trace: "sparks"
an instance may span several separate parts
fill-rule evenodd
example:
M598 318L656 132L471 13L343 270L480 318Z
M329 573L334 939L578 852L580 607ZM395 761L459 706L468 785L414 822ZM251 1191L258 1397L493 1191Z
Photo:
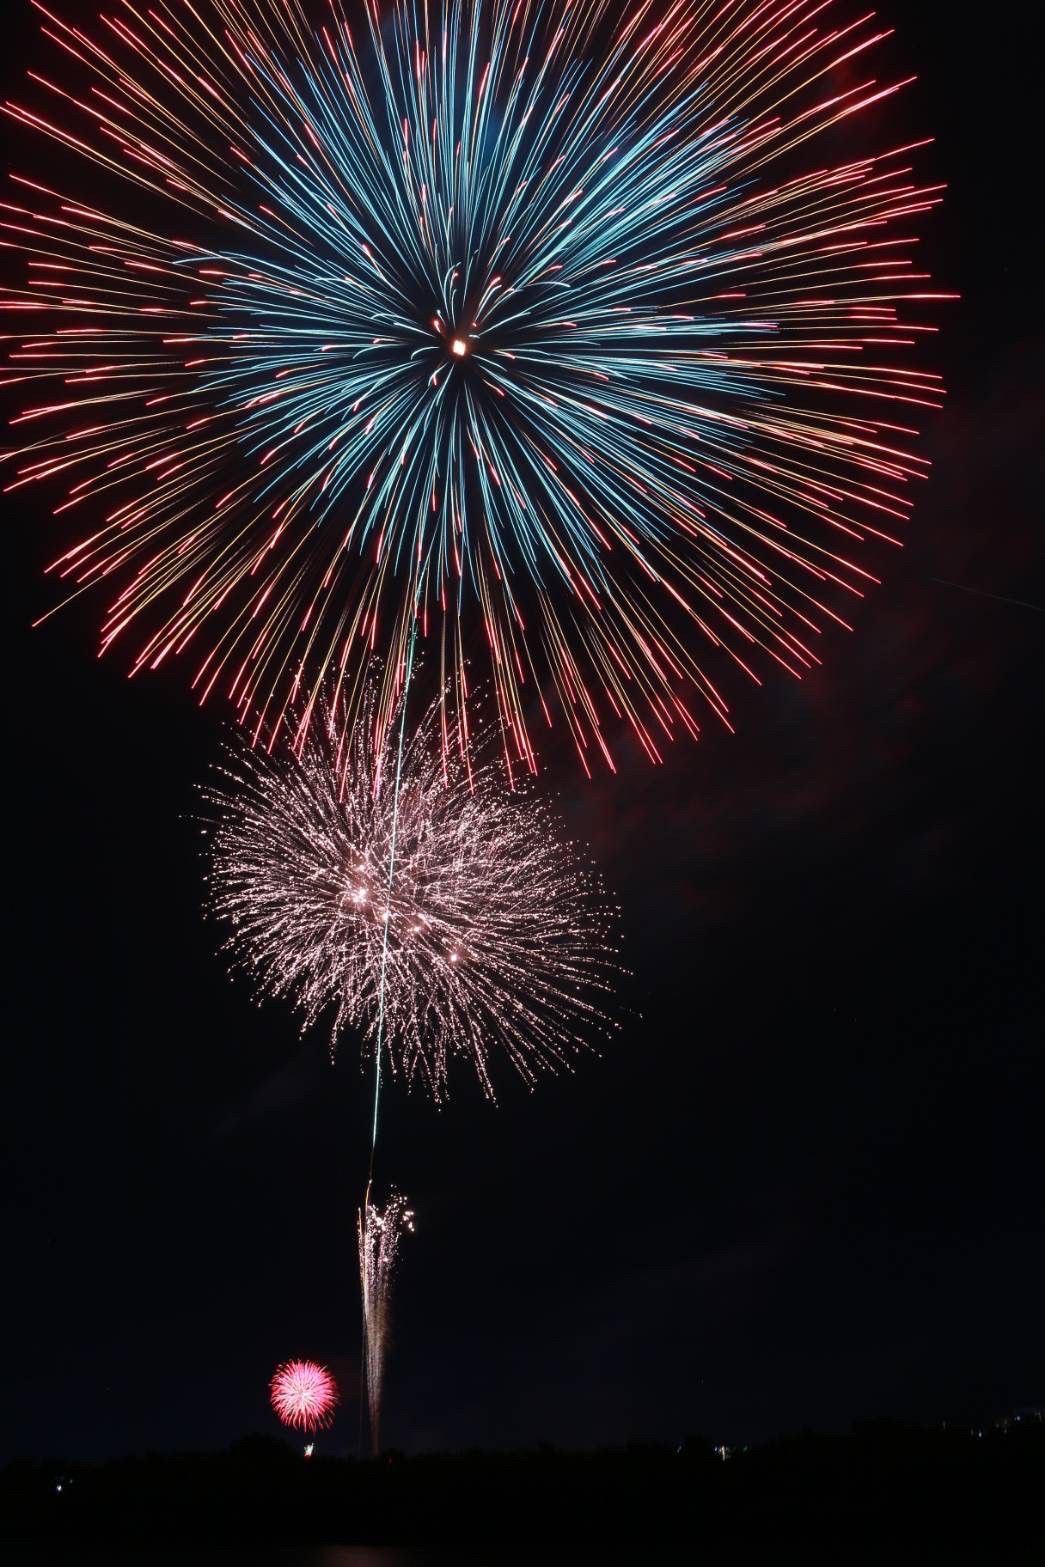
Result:
M382 1209L367 1200L358 1215L357 1230L361 1286L363 1306L366 1392L372 1451L379 1451L385 1361L390 1323L391 1287L403 1235L414 1230L413 1214L402 1195L393 1192Z

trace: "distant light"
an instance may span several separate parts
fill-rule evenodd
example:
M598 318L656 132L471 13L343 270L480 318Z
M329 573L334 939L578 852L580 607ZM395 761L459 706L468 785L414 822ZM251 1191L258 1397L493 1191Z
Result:
M452 340L450 345L452 354L458 357L465 357L468 352L468 344L466 340L457 336Z

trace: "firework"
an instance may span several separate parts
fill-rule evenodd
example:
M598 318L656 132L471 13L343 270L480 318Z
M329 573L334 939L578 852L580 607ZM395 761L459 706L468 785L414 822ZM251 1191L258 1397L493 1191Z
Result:
M274 755L235 743L217 782L205 792L210 814L210 907L230 927L229 950L264 995L292 997L308 1026L329 1012L333 1042L347 1026L359 1031L380 1065L382 1037L392 1066L442 1099L451 1055L468 1058L492 1098L491 1059L500 1053L531 1085L539 1072L570 1065L578 1050L615 1030L608 1001L616 976L617 913L595 872L561 833L554 815L527 791L506 791L494 748L479 741L471 754L444 753L439 742L442 705L434 703L405 742L378 725L373 697L346 745L342 705L326 704L297 753Z
M413 1231L413 1216L404 1197L392 1192L383 1209L376 1208L367 1198L358 1216L357 1227L363 1314L367 1404L372 1448L375 1453L379 1450L384 1367L388 1338L392 1278L397 1262L400 1243L404 1234Z
M270 1394L272 1406L282 1423L297 1429L310 1432L329 1428L338 1399L337 1387L333 1377L327 1369L311 1361L292 1360L280 1365L270 1381Z
M40 5L47 33L88 79L72 89L34 74L34 103L6 106L17 121L98 167L99 192L66 196L25 177L6 209L7 240L29 256L29 280L5 304L32 314L13 357L13 379L43 391L20 421L48 432L24 448L12 486L59 479L92 524L51 568L76 591L103 582L109 597L101 647L130 640L135 671L187 653L201 701L218 686L269 736L295 711L305 723L328 677L358 693L371 658L383 658L382 715L390 715L415 626L444 674L463 730L468 650L486 647L509 765L537 766L532 720L564 711L585 768L627 722L652 758L681 729L697 733L694 697L729 724L719 670L802 672L816 662L819 634L873 578L874 544L900 530L925 461L912 453L911 419L938 401L938 377L905 364L905 352L933 328L905 317L934 297L910 259L919 218L939 197L911 174L910 145L876 156L856 151L849 121L906 84L876 81L866 56L887 32L845 17L833 0L735 0L731 5L617 0L366 0L352 29L337 0L280 0L165 0L153 7L115 6L95 39Z

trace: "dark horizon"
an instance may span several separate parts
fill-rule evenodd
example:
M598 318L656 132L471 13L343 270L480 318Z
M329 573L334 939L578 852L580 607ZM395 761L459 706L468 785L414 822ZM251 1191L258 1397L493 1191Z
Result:
M731 1454L695 1438L676 1449L645 1447L573 1455L547 1450L508 1454L472 1453L355 1461L317 1457L306 1463L292 1449L266 1438L249 1440L221 1455L153 1456L94 1467L0 1466L0 1533L27 1562L83 1559L82 1551L136 1552L136 1559L193 1560L218 1546L296 1562L338 1556L338 1542L353 1542L345 1560L419 1565L436 1561L608 1561L662 1560L664 1549L678 1544L727 1547L734 1561L771 1550L775 1559L821 1560L820 1550L846 1548L846 1561L1038 1561L1041 1553L1040 1468L1045 1449L1045 1424L973 1435L876 1424L842 1438L807 1436Z
M892 58L919 75L898 118L937 139L921 166L950 188L922 246L938 285L963 297L934 311L948 406L926 420L922 451L934 461L903 551L878 553L883 582L856 611L854 635L830 635L820 671L734 692L737 737L707 726L698 746L681 740L655 770L622 739L617 774L586 782L560 735L538 785L592 852L623 908L630 1020L618 1044L530 1094L501 1067L495 1109L459 1066L443 1110L393 1084L385 1099L378 1172L408 1194L418 1219L398 1271L384 1420L386 1446L408 1451L678 1442L695 1430L731 1446L882 1415L933 1423L1045 1404L1043 915L1037 882L1045 599L1042 540L1041 325L1025 305L1028 150L1038 137L1030 19L968 25L939 0L915 8L888 1ZM355 1452L359 1338L354 1217L365 1173L370 1091L350 1039L331 1068L322 1027L302 1040L288 1007L255 1007L245 982L227 977L218 930L203 919L196 794L216 758L228 712L219 700L199 711L178 665L128 682L122 653L95 659L98 601L87 597L30 631L56 598L41 570L62 535L42 492L7 501L7 776L13 861L3 1074L5 1392L0 1454L96 1459L127 1453L222 1449L252 1429L279 1435L266 1390L277 1361L308 1355L335 1371L345 1404L324 1452ZM27 4L10 21L4 96L44 59ZM15 136L6 163L31 163ZM64 15L97 9L63 0Z

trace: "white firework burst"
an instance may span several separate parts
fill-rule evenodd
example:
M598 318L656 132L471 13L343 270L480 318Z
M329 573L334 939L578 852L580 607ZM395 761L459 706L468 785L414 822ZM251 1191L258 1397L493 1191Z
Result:
M421 1080L437 1101L444 1097L451 1056L469 1058L487 1094L493 1098L492 1062L503 1054L530 1086L541 1072L561 1069L616 1028L610 998L620 969L616 958L618 914L593 867L562 834L554 814L528 791L509 791L492 743L455 754L443 744L440 703L434 703L405 742L399 725L379 723L373 698L346 739L346 709L333 700L308 727L299 751L277 757L237 742L205 797L212 812L210 908L230 924L229 949L263 995L291 997L308 1025L329 1015L334 1044L345 1029L357 1030L367 1051L378 1049L409 1083Z

